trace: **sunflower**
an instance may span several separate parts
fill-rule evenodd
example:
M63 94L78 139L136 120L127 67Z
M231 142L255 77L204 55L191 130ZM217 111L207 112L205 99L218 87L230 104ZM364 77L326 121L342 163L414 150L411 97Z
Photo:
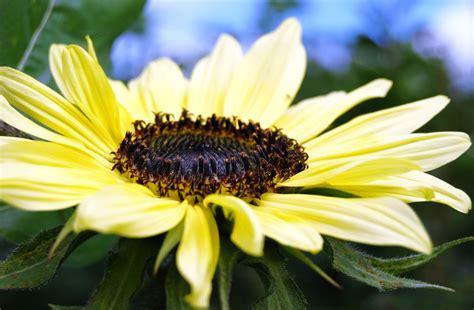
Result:
M139 77L126 84L108 79L99 64L89 38L87 51L76 45L53 45L50 49L51 72L63 96L23 73L7 67L0 68L0 101L3 121L36 138L32 140L12 137L1 137L1 199L15 207L32 211L55 210L78 206L68 225L76 232L87 230L133 238L145 238L168 232L157 260L157 267L168 252L177 245L176 262L179 271L192 288L186 299L194 306L207 306L219 253L219 234L215 214L220 209L224 220L234 222L230 238L244 253L262 256L265 236L287 246L314 253L322 249L324 235L365 244L399 246L427 254L433 246L421 222L407 203L421 201L436 201L465 213L471 208L470 199L464 192L427 173L456 159L470 147L469 136L459 132L413 133L443 109L450 100L442 95L357 117L342 125L329 130L329 126L341 115L358 104L371 98L384 97L393 83L384 79L375 80L351 92L340 91L308 99L290 107L305 74L306 60L299 23L292 18L283 22L276 30L258 39L244 56L238 41L227 35L221 35L210 55L199 61L188 81L173 60L165 58L152 62ZM314 187L351 193L351 199L314 194Z

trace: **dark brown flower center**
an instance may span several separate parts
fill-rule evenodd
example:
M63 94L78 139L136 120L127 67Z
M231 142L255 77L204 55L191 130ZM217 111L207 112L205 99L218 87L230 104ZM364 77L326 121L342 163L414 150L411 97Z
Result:
M114 169L127 174L138 183L146 185L151 188L160 196L170 196L182 199L190 196L199 200L211 193L224 192L243 198L257 198L265 192L273 191L277 183L285 180L306 168L307 155L299 144L282 133L279 129L272 128L262 129L259 124L251 121L243 122L236 118L214 116L205 119L199 116L195 118L185 110L176 121L169 114L156 114L155 122L146 124L143 120L134 122L135 132L128 132L114 155Z

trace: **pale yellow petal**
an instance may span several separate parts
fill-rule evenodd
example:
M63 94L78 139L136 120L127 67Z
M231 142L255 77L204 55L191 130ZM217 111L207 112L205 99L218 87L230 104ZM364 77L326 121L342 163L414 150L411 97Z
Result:
M104 72L97 61L84 50L80 47L75 45L70 45L63 49L61 57L62 63L60 78L66 89L62 90L65 97L79 107L86 116L93 121L94 125L101 131L103 137L108 137L111 141L116 143L120 142L125 133L125 129L120 122L119 107L114 93Z
M128 183L124 183L106 187L86 199L78 205L74 227L75 231L91 230L103 233L108 233L115 234L126 237L141 238L157 235L167 231L174 227L180 222L184 215L186 206L178 201L172 199L156 197L147 187L138 184Z
M281 244L310 252L314 254L320 251L323 245L323 240L313 223L306 221L303 218L289 214L282 213L277 210L273 210L268 208L260 208L256 208L255 213L263 229L265 235L275 240Z
M49 49L49 64L50 70L54 80L60 91L64 94L67 92L67 88L62 78L62 54L65 49L67 45L61 44L52 44Z
M429 186L433 189L434 193L433 201L445 204L461 212L466 213L472 208L472 204L470 199L468 195L463 191L459 189L440 179L426 173L418 172L413 171L398 177L404 181L403 179L410 180L422 184Z
M183 110L187 86L187 81L178 65L168 58L161 58L149 64L137 79L132 80L129 84L130 91L135 101L141 102L142 115L144 121L154 121L154 113L170 113L177 119Z
M219 253L219 235L215 221L211 212L208 208L203 208L199 206L188 206L187 208L183 233L180 244L177 251L176 264L181 275L190 285L191 289L191 293L184 298L194 307L208 307L212 288L212 280L217 264Z
M282 186L314 186L325 183L334 184L363 183L394 175L402 174L409 171L421 169L417 165L408 160L396 158L376 158L365 158L361 160L357 160L349 161L345 159L339 159L315 162L307 169L293 176L289 179L281 183Z
M311 163L323 160L338 159L357 160L367 156L394 157L409 160L420 166L423 171L430 171L446 164L456 159L468 149L471 144L469 136L461 132L435 132L424 134L414 134L380 137L369 137L361 138L342 144L333 144L327 143L323 145L312 144L311 142L306 144L306 151L309 155L308 163Z
M76 204L86 197L108 185L123 182L123 180L117 173L100 168L92 169L86 169L82 167L68 168L56 166L37 165L29 163L19 162L0 162L0 185L1 183L0 193L1 199L14 206L22 209L33 210L52 210L70 207Z
M235 69L242 60L242 51L239 43L232 37L227 35L220 36L212 53L207 57L199 62L194 69L190 80L189 89L189 95L187 105L187 109L192 113L196 115L210 116L214 113L221 117L224 112L224 99L229 87L230 81Z
M99 169L110 171L113 165L110 163L105 167L100 163L89 155L74 148L67 147L60 144L43 141L32 140L13 137L0 137L0 162L21 162L31 164L70 168Z
M461 190L434 176L418 171L413 171L401 175L385 178L372 182L348 185L334 185L335 188L363 197L380 197L389 196L398 198L407 202L434 201L447 205L461 212L466 213L471 209L472 205L469 196Z
M108 157L111 151L115 148L115 144L107 144L107 137L98 132L95 125L78 109L51 89L21 72L7 67L0 67L0 93L13 107L32 118L37 122L55 131L60 134L83 143L88 148L104 157Z
M275 126L282 129L286 134L302 143L320 134L340 116L355 106L364 101L375 98L384 97L392 85L391 81L384 79L377 79L348 93L342 92L335 92L325 96L317 97L308 99L288 109L286 113L276 121Z
M248 254L256 256L260 256L263 254L264 236L258 220L254 212L254 208L241 199L233 196L213 194L208 196L204 199L204 205L214 204L220 206L225 210L230 211L225 213L226 215L234 219L234 224L231 239L238 247Z
M253 45L236 70L229 87L225 101L224 114L238 116L244 120L250 119L261 123L263 127L268 127L286 111L300 86L306 67L306 54L301 42L301 27L296 19L290 18L285 21L273 32L262 37Z
M330 144L339 144L365 137L374 135L379 136L383 136L403 134L408 134L418 129L430 120L443 109L444 109L449 102L449 98L442 96L436 96L434 97L425 99L411 103L367 114L357 117L350 121L324 134L316 139L315 143L319 145Z
M392 197L397 198L406 202L425 201L431 201L434 197L434 192L432 188L426 184L412 181L405 179L401 180L396 177L388 177L390 178L385 178L366 183L347 184L340 184L332 185L327 183L319 186L323 188L333 188L345 192L350 193L356 196L369 198L380 197Z
M257 204L262 208L268 209L267 212L280 212L300 217L313 223L315 228L322 234L346 240L374 245L399 245L423 253L430 253L432 246L429 237L419 219L410 207L401 201L393 198L341 198L299 194L264 194Z
M143 110L140 103L138 102L136 97L132 95L130 91L126 85L122 81L109 79L109 82L114 92L117 99L121 106L127 110L129 115L130 115L132 120L139 120L143 119Z

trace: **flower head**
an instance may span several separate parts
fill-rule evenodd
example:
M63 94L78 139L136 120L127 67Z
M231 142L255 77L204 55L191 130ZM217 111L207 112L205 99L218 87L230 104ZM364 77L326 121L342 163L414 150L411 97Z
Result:
M449 100L442 95L361 116L333 129L327 129L340 115L365 100L385 96L391 86L391 81L379 79L350 92L337 92L305 100L290 107L304 76L306 61L299 23L294 19L288 19L275 30L259 39L244 56L238 41L227 35L221 35L212 53L197 64L188 81L177 65L169 59L159 59L150 64L139 77L127 84L107 79L98 62L91 41L87 51L76 45L52 45L50 52L51 71L62 96L28 76L11 68L0 68L0 102L3 121L41 140L1 137L1 199L16 207L34 211L63 209L77 205L72 224L75 231L91 230L137 238L149 237L168 232L168 238L180 240L176 260L179 271L192 287L187 299L193 306L207 306L212 287L211 281L215 271L219 253L218 224L214 216L216 208L221 208L226 219L234 222L230 238L242 251L255 256L262 255L265 236L284 245L315 253L322 249L323 235L374 245L395 245L426 253L431 251L431 241L421 222L407 203L418 201L437 201L465 213L471 208L471 201L464 192L427 173L459 157L470 145L469 136L459 132L413 133L443 109ZM351 194L356 198L341 198L310 194L304 189L317 187L335 189Z

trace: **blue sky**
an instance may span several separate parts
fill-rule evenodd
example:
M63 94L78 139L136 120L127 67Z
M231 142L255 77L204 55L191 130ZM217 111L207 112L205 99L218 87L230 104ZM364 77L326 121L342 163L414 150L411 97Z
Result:
M392 38L410 43L416 31L420 29L429 30L437 41L448 53L441 55L451 67L453 76L464 79L459 83L472 84L474 76L474 1L466 0L418 0L303 0L298 7L272 15L270 28L274 27L286 17L295 16L302 22L305 45L308 51L308 57L315 59L323 66L336 70L343 70L351 57L349 47L358 34L366 34L379 43L384 41L387 31ZM262 14L265 10L265 1L237 0L224 1L212 0L193 1L189 0L148 0L145 10L145 28L143 33L126 33L117 39L112 54L115 77L123 79L129 79L137 75L148 62L159 57L169 57L190 69L196 61L210 51L219 34L225 32L232 34L240 40L245 49L258 37L262 34L261 20L269 17ZM416 46L422 53L435 54L439 46ZM382 29L373 25L384 25Z

